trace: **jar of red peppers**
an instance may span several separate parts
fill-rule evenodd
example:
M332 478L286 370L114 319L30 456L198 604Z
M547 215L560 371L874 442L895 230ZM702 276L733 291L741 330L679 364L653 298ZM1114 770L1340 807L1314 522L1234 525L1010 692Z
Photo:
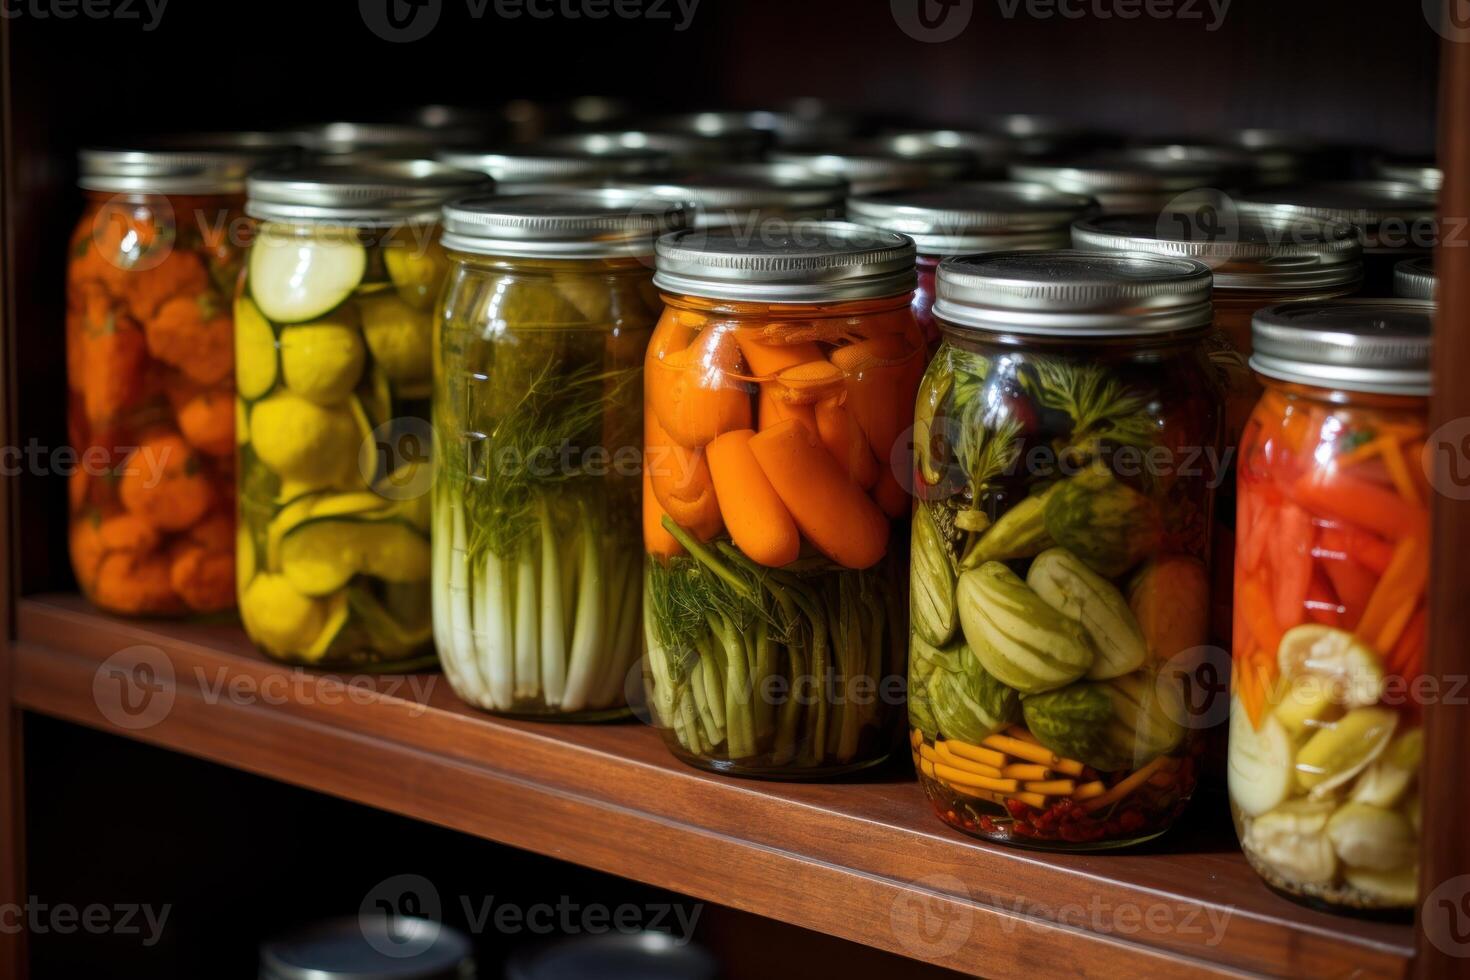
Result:
M1422 301L1365 299L1274 306L1256 315L1252 364L1267 388L1245 431L1241 451L1228 787L1237 829L1247 859L1273 888L1305 900L1350 909L1410 908L1416 904L1423 738L1418 693L1425 644L1430 488L1420 463L1426 439L1431 304Z
M1219 448L1223 398L1203 341L1210 327L1210 272L1199 262L1144 253L1000 252L945 260L939 267L936 315L945 336L920 385L914 428L916 508L913 516L909 704L911 746L924 791L943 820L979 837L1051 848L1108 848L1134 843L1164 832L1189 799L1196 782L1198 747L1180 687L1207 637L1212 482L1189 462L1200 450Z
M911 407L923 366L923 340L909 308L914 282L912 241L900 235L842 223L795 223L787 234L752 238L729 229L677 232L658 241L655 281L667 304L649 345L645 368L644 539L647 551L644 610L651 709L673 753L696 766L739 775L802 778L859 769L881 761L892 751L901 704L909 493L904 486Z
M280 150L211 136L199 138L200 150L181 143L154 149L89 149L80 154L80 182L87 204L72 236L67 271L67 335L70 438L81 463L70 479L70 546L73 568L82 591L98 606L118 613L168 615L223 611L234 605L235 496L234 491L235 407L233 392L232 298L250 228L243 214L245 173Z
M1235 525L1234 472L1240 434L1262 391L1245 362L1250 353L1251 320L1256 311L1275 303L1327 299L1355 294L1361 285L1363 269L1356 229L1349 225L1310 219L1260 219L1207 210L1180 210L1157 214L1099 216L1076 223L1071 233L1074 246L1091 251L1143 251L1191 258L1206 263L1213 272L1214 335L1209 339L1211 354L1225 388L1227 454L1207 463L1218 485L1212 566L1212 637L1228 649L1230 641Z
M968 182L921 190L897 191L850 198L847 207L850 221L912 236L916 243L918 283L912 307L931 351L939 344L940 335L932 314L935 271L943 257L984 251L1064 248L1069 242L1069 226L1097 206L1091 198L1050 189L1046 185L1003 182Z

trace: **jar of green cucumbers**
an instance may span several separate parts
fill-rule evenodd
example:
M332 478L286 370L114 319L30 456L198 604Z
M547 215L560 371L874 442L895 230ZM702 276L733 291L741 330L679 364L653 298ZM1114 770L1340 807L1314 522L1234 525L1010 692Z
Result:
M401 669L432 663L429 596L429 401L432 310L449 263L438 239L438 210L447 198L487 184L487 178L429 161L402 161L262 171L248 179L246 213L260 221L236 298L235 323L239 506L238 585L241 619L250 638L273 658L317 666Z
M470 197L445 207L445 243L452 263L435 334L433 415L440 453L433 508L433 621L438 650L449 680L460 697L487 711L565 720L599 720L627 713L627 684L641 652L640 502L643 356L663 304L650 284L656 235L684 224L683 206L660 202L632 206L622 195L586 192L569 196Z
M1163 833L1182 809L1195 787L1200 743L1189 735L1210 723L1184 685L1207 655L1209 519L1213 484L1206 463L1222 438L1223 397L1204 342L1211 325L1210 270L1194 260L1135 253L1097 254L1070 251L1008 252L945 259L938 269L935 314L944 338L920 385L915 416L915 507L911 562L910 741L923 788L942 820L977 836L1043 848L1089 849L1125 846Z

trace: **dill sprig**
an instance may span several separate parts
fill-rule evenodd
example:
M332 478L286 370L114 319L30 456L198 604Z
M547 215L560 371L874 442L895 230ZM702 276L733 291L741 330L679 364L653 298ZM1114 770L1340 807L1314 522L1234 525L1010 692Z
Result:
M1043 406L1064 412L1073 420L1072 443L1076 444L1086 439L1103 439L1120 444L1146 448L1154 444L1159 426L1148 409L1149 398L1130 390L1111 375L1106 368L1096 365L1079 365L1053 358L1036 358L1029 363L1034 384L1033 396Z

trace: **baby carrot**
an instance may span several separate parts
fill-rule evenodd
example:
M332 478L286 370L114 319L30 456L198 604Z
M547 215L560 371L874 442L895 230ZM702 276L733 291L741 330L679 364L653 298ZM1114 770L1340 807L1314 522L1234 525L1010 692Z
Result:
M667 353L661 358L650 358L645 375L648 402L663 428L674 441L689 449L701 448L722 432L750 427L750 400L745 384L732 376L740 373L740 352L732 334L712 324L698 335L688 347Z
M897 518L909 515L912 508L912 502L909 492L897 481L891 466L878 465L879 476L872 491L873 499L887 516Z
M655 414L645 413L645 447L644 468L657 503L677 524L690 530L701 540L709 540L721 531L723 524L704 450L686 448L673 441L662 428Z
M801 422L811 431L818 431L813 405L793 403L784 397L780 384L774 381L761 382L758 400L758 428L763 431L791 417Z
M763 378L769 378L789 367L823 358L821 350L815 343L777 344L764 342L758 330L742 329L735 332L735 339L752 376Z
M820 358L785 368L776 374L776 379L781 385L780 394L783 399L794 404L810 404L841 393L844 380L843 372L828 361Z
M923 367L902 336L888 334L840 348L832 353L832 363L846 374L847 407L863 430L876 458L886 460L911 417L918 386Z
M705 450L716 496L725 525L737 547L753 560L770 567L780 567L796 560L800 552L800 537L791 515L760 467L750 449L750 440L756 435L752 430L744 429L725 433L713 440Z
M1293 484L1291 493L1306 509L1323 512L1334 518L1369 529L1391 540L1397 540L1424 534L1427 518L1422 508L1407 504L1396 492L1339 471L1315 470L1302 476Z
M645 550L650 554L664 560L683 554L684 549L662 524L664 512L653 492L649 469L646 465L643 472L642 515Z
M865 436L842 402L842 395L835 395L817 402L814 412L816 430L827 450L845 469L851 479L865 489L871 489L879 478L879 466L869 447Z
M886 551L889 528L883 513L847 476L844 470L817 441L815 434L792 419L765 430L750 439L749 448L781 500L786 504L798 528L821 552L839 564L851 568L866 568L876 563Z

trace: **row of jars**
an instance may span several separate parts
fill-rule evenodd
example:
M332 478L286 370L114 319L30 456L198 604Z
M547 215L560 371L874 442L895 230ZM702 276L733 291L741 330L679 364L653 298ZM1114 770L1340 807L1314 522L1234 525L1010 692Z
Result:
M1229 785L1246 854L1277 888L1364 907L1407 904L1417 846L1418 717L1386 696L1389 678L1414 676L1423 657L1428 495L1416 462L1422 449L1428 304L1333 300L1360 289L1364 251L1353 228L1307 220L1243 219L1225 240L1159 228L1158 220L1099 215L1088 200L1032 185L987 185L849 200L850 224L794 221L692 228L681 205L633 203L627 191L508 198L476 193L481 176L427 161L256 172L239 216L240 161L176 160L178 184L106 155L83 159L93 201L75 235L67 289L73 439L110 454L103 473L73 477L72 559L83 588L102 607L139 614L238 609L248 634L270 654L302 665L410 668L439 660L458 694L488 711L584 719L621 716L640 689L674 753L699 766L746 775L816 778L874 765L890 755L907 694L909 743L924 789L945 821L983 837L1057 847L1117 847L1160 834L1187 803L1205 761L1182 690L1209 645L1234 634ZM1238 500L1222 513L1214 493L1239 484ZM1432 280L1411 265L1401 275L1406 290ZM1254 315L1254 379L1242 363ZM1219 469L1239 444L1238 480Z

